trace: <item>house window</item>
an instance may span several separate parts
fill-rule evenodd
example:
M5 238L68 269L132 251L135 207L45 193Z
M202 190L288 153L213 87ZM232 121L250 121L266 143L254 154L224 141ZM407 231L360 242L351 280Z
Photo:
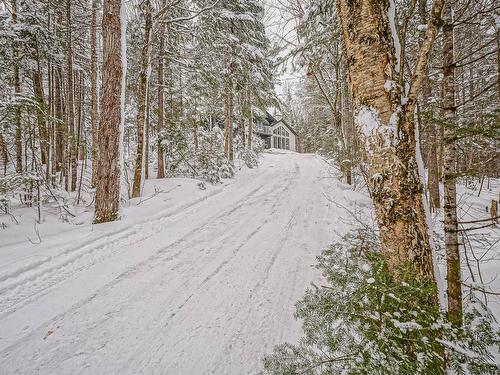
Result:
M274 130L273 131L273 143L275 148L284 149L290 150L290 133L282 126L281 126Z

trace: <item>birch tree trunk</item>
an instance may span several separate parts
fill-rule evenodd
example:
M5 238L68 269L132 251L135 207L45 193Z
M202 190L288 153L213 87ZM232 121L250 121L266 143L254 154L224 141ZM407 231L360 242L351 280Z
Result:
M142 51L142 65L139 79L138 94L137 133L137 143L134 176L132 194L132 198L139 197L141 193L144 159L144 137L146 118L146 106L150 64L150 48L152 20L151 0L145 0L145 9L146 15L144 31L144 43Z
M126 17L125 4L120 0L104 0L102 24L103 48L102 93L100 100L99 143L98 176L95 205L95 223L102 223L116 220L119 215L120 177L120 153L122 114L123 99L122 94L122 86L126 72L122 63L125 59L122 48L122 21L121 16Z
M450 1L446 1L443 13L443 107L444 123L443 161L444 205L444 229L447 264L447 280L448 314L450 321L458 326L462 324L462 303L461 276L456 201L456 173L455 169L456 159L456 148L454 127L456 120L455 92L454 56L453 35L454 29L452 17L452 5Z
M339 0L337 4L342 30L348 77L352 95L356 124L366 156L370 190L373 198L382 248L390 271L397 276L398 270L402 265L411 264L422 277L434 280L433 260L424 208L422 183L417 169L415 132L413 119L416 98L432 44L438 31L443 0L435 0L425 38L419 53L415 70L409 90L403 101L402 87L398 84L400 48L394 19L395 7L393 0Z
M98 174L97 173L99 141L98 114L97 74L97 22L98 0L92 0L90 35L91 52L90 61L91 96L90 101L90 110L92 137L92 178L91 183L92 187L96 187Z

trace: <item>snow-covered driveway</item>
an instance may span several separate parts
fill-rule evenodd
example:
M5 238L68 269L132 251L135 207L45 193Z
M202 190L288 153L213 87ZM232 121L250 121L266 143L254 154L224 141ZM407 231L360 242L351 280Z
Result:
M202 193L190 185L193 195L182 194L175 202L154 198L126 212L127 217L121 222L92 227L88 225L59 235L51 234L38 246L29 243L0 245L0 259L8 259L0 265L0 374L254 374L258 372L262 355L279 342L296 339L300 324L293 319L294 304L311 281L319 277L312 266L315 257L335 236L336 229L341 232L348 215L325 198L324 193L353 210L363 197L349 190L334 178L329 177L327 165L314 155L287 154L266 154L259 169L241 171L236 179L226 182L226 186L212 187Z

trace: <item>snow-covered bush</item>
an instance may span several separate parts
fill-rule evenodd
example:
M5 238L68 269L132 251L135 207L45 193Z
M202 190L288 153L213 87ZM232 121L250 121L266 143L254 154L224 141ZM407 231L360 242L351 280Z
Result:
M176 174L179 168L182 168L182 164L186 162L186 158L188 158L190 149L189 140L185 130L178 126L171 126L173 127L168 127L158 134L159 139L161 140L161 144L164 148L164 151L167 158L167 169L172 174Z
M464 327L460 330L453 328L440 311L435 300L435 288L433 284L416 276L410 267L400 270L401 279L395 280L389 273L385 262L378 251L376 238L370 233L357 232L346 237L342 242L332 245L319 256L317 267L321 270L325 280L323 285L310 288L296 306L296 317L303 320L304 335L298 345L284 344L275 347L274 352L264 358L264 374L348 374L385 375L444 374L445 356L448 368L453 369L456 374L497 374L498 369L493 363L488 349L499 345L499 335L492 315L481 302L472 296L467 297L467 310L464 316Z
M166 168L170 176L189 176L194 178L198 178L211 183L219 183L222 179L234 177L234 168L224 154L224 142L223 135L220 128L216 127L211 130L200 128L195 131L193 129L177 127L173 127L158 135L166 157Z
M196 158L196 169L200 178L212 183L219 183L222 179L234 177L234 169L233 167L224 154L223 141L223 135L218 127L212 130L200 130L198 133L198 148L195 152Z
M0 177L0 196L2 196L0 208L6 212L7 212L8 206L13 202L30 206L35 203L38 198L35 195L34 191L38 185L42 183L42 177L34 173L27 172L23 173L10 173L3 177ZM42 194L42 199L44 194Z
M224 153L224 135L222 129L216 126L211 129L176 126L158 132L157 136L166 156L166 166L167 174L171 176L190 176L194 178L198 178L211 183L219 183L223 179L233 177L235 172L234 165L228 159ZM264 143L259 137L255 136L251 148L243 144L240 133L234 137L234 154L235 160L240 160L251 169L258 166L260 157L264 150Z
M264 142L259 136L254 136L252 142L252 147L245 146L245 144L243 143L240 135L238 135L235 140L235 145L237 157L239 160L243 161L248 168L256 168L259 164L259 160L265 148L264 146Z

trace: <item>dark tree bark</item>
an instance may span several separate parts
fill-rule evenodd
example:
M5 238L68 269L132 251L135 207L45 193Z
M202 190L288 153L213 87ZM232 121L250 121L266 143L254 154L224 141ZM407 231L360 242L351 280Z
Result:
M7 165L8 159L7 148L3 137L0 133L0 172L2 176L5 176L7 171Z
M49 116L47 123L48 142L49 158L49 166L47 180L50 183L52 183L51 175L55 175L55 165L54 161L55 149L54 124L54 120L53 120L55 116L54 111L54 91L53 68L50 59L47 64L48 91L48 103L47 108Z
M496 27L496 38L497 52L496 56L497 70L497 77L498 75L497 82L497 90L498 100L500 103L500 27L498 24ZM495 12L497 19L500 19L500 9L497 8Z
M144 168L144 177L145 179L149 179L149 159L150 137L150 91L148 88L146 98L146 103L145 126L145 151L144 161L145 159Z
M61 179L64 172L64 144L65 126L63 118L63 107L62 84L62 72L61 68L56 68L55 73L54 82L55 80L54 95L55 117L56 121L55 128L55 168L56 172L61 172Z
M433 121L428 120L429 116L424 116L425 129L420 134L425 133L426 141L426 152L425 159L427 163L428 173L428 178L427 182L429 194L429 201L431 209L434 210L440 208L439 178L438 161L438 154L436 151L439 145L439 133L437 132L437 128ZM422 99L420 105L422 111L427 114L429 110L428 102L431 95L431 88L428 75L429 75L429 70L426 64L424 75L422 81ZM419 0L418 6L418 10L421 24L427 24L427 0ZM423 37L425 37L425 31L422 31Z
M99 143L98 177L95 204L95 223L102 223L116 220L119 215L120 177L120 153L122 113L122 87L123 79L126 73L122 64L122 48L121 44L122 34L122 26L121 13L126 14L125 6L122 0L104 0L102 24L103 48L102 93L100 100Z
M233 107L234 103L233 92L233 79L234 67L233 63L230 63L229 72L226 83L225 94L224 96L225 98L224 104L225 108L225 115L224 138L224 148L225 154L229 161L233 162L234 157L233 142Z
M75 192L77 184L77 151L75 127L74 89L73 55L72 40L72 11L71 0L66 0L66 16L67 38L66 54L67 62L67 124L69 135L69 149L70 161L71 181L70 190ZM68 173L68 179L70 174Z
M36 56L37 64L37 68L33 74L33 87L35 99L38 105L37 116L36 114L37 119L39 136L41 153L41 164L46 165L48 174L49 168L48 162L49 148L48 133L47 131L46 114L45 115L46 110L43 86L43 80L38 53L37 51Z
M159 39L158 68L158 92L157 96L158 104L157 102L158 110L158 120L157 135L161 134L165 128L164 107L164 69L165 47L165 38L166 28L164 23L161 24ZM158 158L157 178L164 178L165 176L164 154L163 147L161 143L161 138L159 135L157 145L157 160ZM166 0L163 0L162 5L162 10L166 5Z
M446 1L443 13L443 96L444 130L443 167L444 173L443 177L444 189L444 224L445 244L447 263L447 280L448 314L450 321L456 325L461 327L462 319L462 304L461 275L456 202L456 173L455 169L456 159L455 127L456 119L455 94L454 51L452 9L451 1Z
M78 72L76 75L75 95L76 101L76 105L75 105L77 117L76 138L76 144L75 146L77 154L77 160L82 161L82 165L84 164L83 161L85 157L85 152L84 143L82 140L82 135L84 124L85 119L84 118L84 104L85 100L84 93L84 76L83 72ZM80 176L80 181L82 180L83 176Z
M92 187L96 187L98 174L97 175L98 155L98 151L99 147L98 142L99 138L98 117L98 106L97 83L97 22L98 0L92 0L90 35L91 49L90 64L91 94L90 102L92 139L92 179L91 181Z
M252 100L252 96L250 86L251 88L250 83L248 83L247 88L247 95L248 111L247 115L248 127L248 141L247 139L248 148L251 149L252 147L253 126L253 119Z
M144 134L146 119L146 106L148 86L148 79L150 60L150 45L152 21L152 11L151 0L145 0L145 7L146 17L144 31L144 41L141 58L142 62L140 74L137 99L138 103L137 124L137 144L135 165L133 185L132 194L132 198L139 197L141 194L142 181L143 175L144 151Z
M22 124L21 109L19 105L16 105L14 114L15 134L16 163L16 172L22 173L23 169L23 155ZM14 65L14 89L17 101L19 99L21 92L20 76L19 69L19 65L17 61L18 57L18 47L16 41L13 44L13 54L15 62ZM12 24L15 25L17 24L17 0L11 0L12 14Z
M224 147L225 154L228 160L232 162L234 157L233 150L233 95L231 85L227 89L225 96L225 121L224 134L225 138Z

